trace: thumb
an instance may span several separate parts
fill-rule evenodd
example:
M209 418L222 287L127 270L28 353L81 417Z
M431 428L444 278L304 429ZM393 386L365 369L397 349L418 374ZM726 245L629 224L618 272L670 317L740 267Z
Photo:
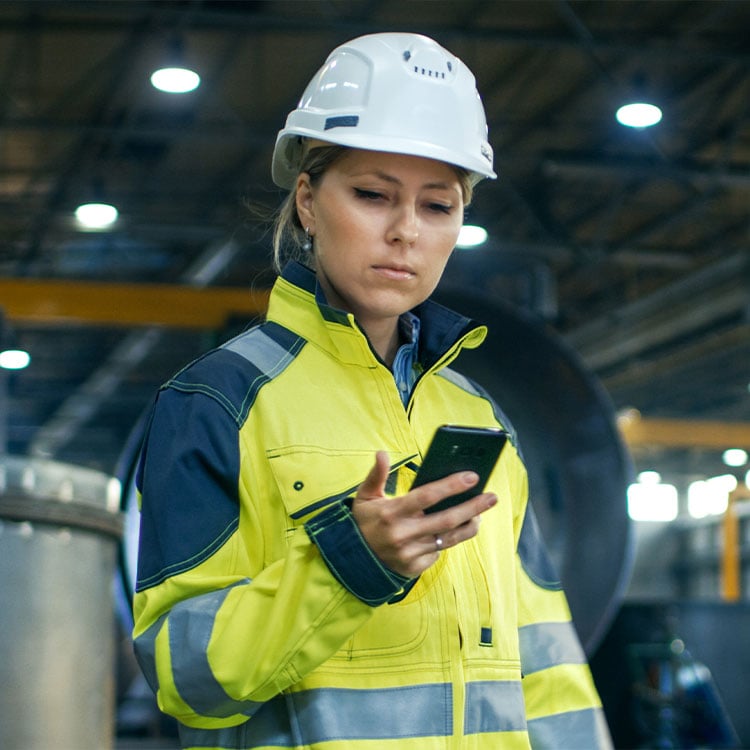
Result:
M360 486L357 493L357 499L365 500L383 497L385 493L385 485L387 480L390 465L387 451L377 451L375 463L365 479Z

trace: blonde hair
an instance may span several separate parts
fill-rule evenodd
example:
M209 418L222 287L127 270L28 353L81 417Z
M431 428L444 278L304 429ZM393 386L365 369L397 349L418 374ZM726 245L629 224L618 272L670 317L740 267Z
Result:
M273 237L273 257L275 270L279 273L288 261L295 260L314 268L314 258L311 252L303 248L306 237L306 232L299 219L296 204L296 186L289 193L279 208L274 224ZM319 183L326 171L349 151L349 147L337 145L328 145L311 147L309 140L305 139L304 146L306 150L300 161L299 173L307 173L310 178L310 184L314 187ZM472 198L473 188L470 171L452 164L460 183L464 206L468 206Z
M288 260L296 260L310 266L312 262L311 253L303 248L306 233L299 220L296 204L296 185L289 193L279 208L274 225L273 238L273 249L274 267L279 273ZM348 151L347 147L334 145L311 148L306 140L306 152L301 159L299 173L305 172L310 176L310 185L315 186L319 183L327 169Z

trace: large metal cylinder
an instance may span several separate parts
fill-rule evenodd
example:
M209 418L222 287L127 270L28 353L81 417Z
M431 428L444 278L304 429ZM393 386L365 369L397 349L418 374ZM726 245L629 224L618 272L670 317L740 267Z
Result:
M0 678L0 747L4 750L48 750L54 748L85 750L105 750L114 746L115 628L112 589L122 523L119 511L119 482L101 472L51 461L0 455Z

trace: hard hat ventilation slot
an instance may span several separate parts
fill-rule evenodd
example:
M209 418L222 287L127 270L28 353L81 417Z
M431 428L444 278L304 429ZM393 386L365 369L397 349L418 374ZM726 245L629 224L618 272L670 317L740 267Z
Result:
M434 70L427 68L420 67L415 65L413 69L415 73L424 76L441 79L445 79L446 76L444 72Z

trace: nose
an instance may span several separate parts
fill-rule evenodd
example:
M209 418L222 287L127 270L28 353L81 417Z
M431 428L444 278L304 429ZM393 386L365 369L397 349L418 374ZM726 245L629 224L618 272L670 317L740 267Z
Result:
M388 237L388 242L399 242L405 245L412 245L416 243L419 235L419 228L416 210L413 206L401 206L395 214L392 222L389 228Z

